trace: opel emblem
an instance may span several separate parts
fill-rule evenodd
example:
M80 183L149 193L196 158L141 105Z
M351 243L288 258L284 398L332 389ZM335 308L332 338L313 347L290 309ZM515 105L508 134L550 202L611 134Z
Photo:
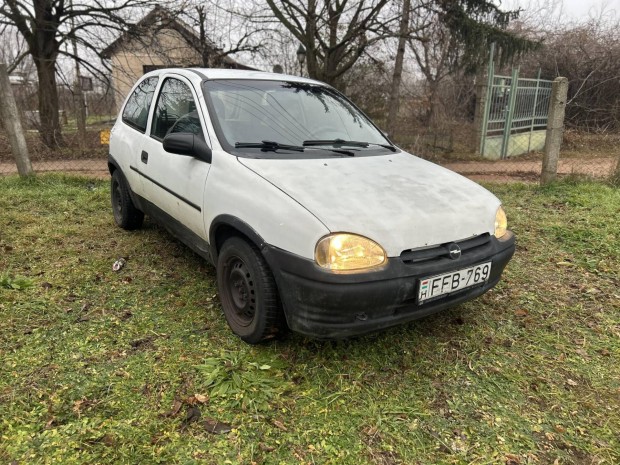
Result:
M448 246L448 250L450 258L454 260L458 260L461 256L461 250L459 246L455 243L453 243Z

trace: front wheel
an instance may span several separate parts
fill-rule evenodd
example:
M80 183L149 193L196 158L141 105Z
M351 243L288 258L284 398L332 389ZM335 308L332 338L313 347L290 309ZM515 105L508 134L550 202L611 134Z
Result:
M142 225L144 218L144 213L135 206L131 198L128 184L121 172L118 169L113 172L111 182L111 203L115 222L120 227L126 230L132 230L139 229Z
M255 344L276 335L283 328L283 318L280 301L275 281L272 273L258 249L239 237L232 237L225 242L219 254L217 264L217 275L218 289L225 317L232 331L247 343Z

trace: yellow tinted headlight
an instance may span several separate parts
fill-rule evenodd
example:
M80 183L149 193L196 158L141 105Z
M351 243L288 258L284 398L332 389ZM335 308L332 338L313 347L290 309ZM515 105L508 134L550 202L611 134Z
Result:
M386 260L386 254L383 248L372 240L358 235L343 233L337 233L322 238L317 244L315 251L315 258L318 265L324 268L336 271L360 270L375 267L383 264Z
M507 217L501 205L496 212L495 225L495 231L494 235L498 238L500 238L506 234L507 230Z

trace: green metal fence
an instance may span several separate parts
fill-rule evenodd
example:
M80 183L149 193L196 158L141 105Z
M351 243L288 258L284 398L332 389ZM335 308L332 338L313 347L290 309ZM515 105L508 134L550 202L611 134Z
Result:
M485 104L480 152L485 158L502 159L532 151L543 150L545 141L549 101L551 93L552 81L547 80L519 78L519 72L518 68L513 69L511 76L494 75L493 48L489 67L487 93Z

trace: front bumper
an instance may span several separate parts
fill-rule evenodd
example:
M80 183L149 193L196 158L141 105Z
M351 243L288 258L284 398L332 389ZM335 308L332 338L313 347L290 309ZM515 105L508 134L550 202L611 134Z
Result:
M389 258L387 264L378 270L362 273L336 273L324 270L312 261L265 244L262 251L275 276L289 327L294 331L314 337L328 339L339 339L383 329L423 317L472 299L486 292L497 284L506 265L515 252L515 236L509 231L500 241L492 236L486 245L463 255L460 259L438 258L422 264L410 264L397 257ZM417 296L420 279L465 268L488 261L492 262L490 278L483 283L428 302L418 303Z

